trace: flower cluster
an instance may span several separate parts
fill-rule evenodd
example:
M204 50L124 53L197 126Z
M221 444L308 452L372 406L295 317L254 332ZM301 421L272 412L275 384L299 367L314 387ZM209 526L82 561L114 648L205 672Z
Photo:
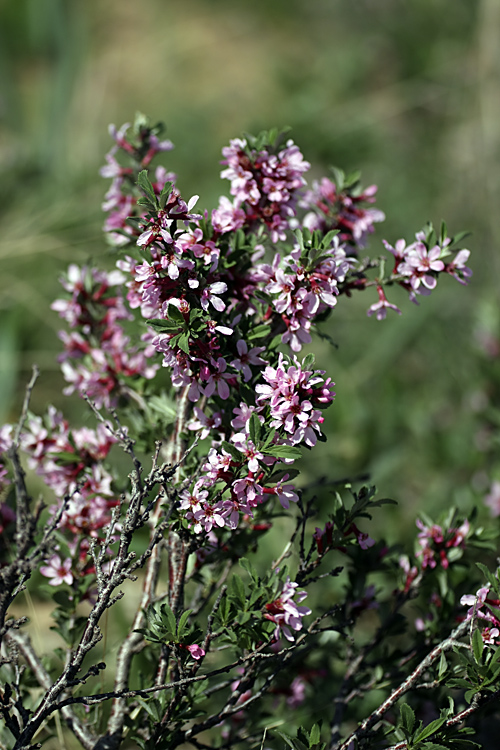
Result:
M60 522L60 528L66 530L71 549L82 548L82 542L90 537L97 537L100 530L109 524L112 510L118 503L112 488L112 477L103 467L103 462L116 440L101 423L94 431L88 428L70 429L68 422L53 407L49 407L45 421L36 416L31 416L21 436L21 446L28 456L28 463L58 498L67 497L67 503ZM50 509L53 514L57 512L59 506L56 502ZM83 547L88 550L88 540Z
M482 631L483 641L488 644L499 645L500 641L500 600L488 596L490 589L489 585L479 588L475 595L466 595L461 597L460 603L464 606L469 606L466 618L468 620L480 620L484 627Z
M305 371L295 356L292 364L288 365L281 354L276 367L267 366L262 376L266 383L255 386L258 394L257 403L268 403L271 421L271 427L284 430L288 434L290 443L296 445L302 442L312 448L317 443L317 434L321 435L320 425L324 421L320 410L314 406L327 406L334 400L333 385L330 378L324 380L324 371Z
M463 284L467 284L468 280L472 275L471 269L465 266L471 251L464 249L460 250L451 258L453 240L443 234L438 240L430 226L427 231L417 232L415 241L409 245L402 239L398 240L393 248L387 241L383 240L384 246L394 257L394 267L392 273L392 278L398 278L398 283L408 291L412 301L417 302L416 295L428 296L437 286L437 276L441 273L448 274Z
M147 167L157 153L172 150L173 144L168 140L158 140L163 126L150 127L142 117L136 121L133 130L128 122L117 130L114 125L110 125L109 132L116 143L105 157L106 165L101 168L100 173L104 178L112 178L112 183L106 194L102 209L109 213L103 228L111 244L118 246L126 245L137 233L136 226L129 222L130 217L144 216L144 212L138 204L140 193L136 190L134 164L139 163L141 168ZM167 173L163 166L156 167L154 185L159 195L167 182L175 182L176 176L172 173ZM115 154L119 151L129 157L130 165L122 166L117 160Z
M331 230L339 230L340 241L351 244L355 248L364 248L367 240L367 235L374 232L374 223L385 221L385 216L383 212L377 209L369 207L376 199L377 186L373 185L361 190L359 183L359 175L354 175L346 180L342 170L335 170L336 182L326 177L314 182L311 190L307 192L300 205L306 209L310 209L303 220L303 226L312 231L317 230L326 233Z
M336 306L339 292L339 284L345 281L346 275L355 262L354 258L347 256L345 247L339 244L338 236L327 235L320 251L311 252L312 248L304 245L304 241L296 244L293 251L282 259L277 253L272 264L257 264L253 273L253 280L263 283L263 292L268 296L273 309L281 318L286 330L282 337L282 342L289 345L292 351L299 352L304 344L311 342L311 328L315 319Z
M225 232L244 227L253 228L263 223L270 232L272 241L285 240L290 221L296 214L296 206L300 189L306 185L303 175L311 166L305 161L299 149L292 140L288 140L284 148L279 148L279 138L274 145L273 153L266 148L257 148L257 143L251 144L245 139L234 139L222 151L224 158L222 163L228 166L220 176L231 181L230 193L235 197L232 204L226 199L221 201L219 208L212 213L212 222L218 231Z
M80 267L72 264L62 282L64 289L72 296L68 299L58 299L51 306L70 326L72 332L61 331L59 335L64 345L64 352L59 359L64 377L71 384L63 391L67 395L75 391L90 398L99 407L116 405L119 396L125 393L127 379L141 377L152 379L159 365L147 363L146 358L155 352L150 345L142 348L133 345L119 322L133 319L117 289L125 280L125 276L118 270L107 273L94 268Z
M439 525L424 517L419 523L416 559L400 558L405 590L388 591L377 579L392 569L396 552L358 528L384 500L375 500L375 487L354 488L350 482L327 483L332 496L325 526L309 527L318 510L294 483L301 451L325 440L323 412L335 399L333 380L314 366L314 355L298 356L315 331L331 317L340 300L372 286L379 298L367 311L381 321L390 309L402 312L385 297L388 285L400 284L414 301L434 289L440 273L468 282L468 250L451 251L457 240L426 230L409 246L402 240L386 247L396 260L388 275L382 258L360 260L358 252L384 215L374 207L376 187L361 189L357 176L321 180L306 193L307 162L295 144L274 132L232 141L223 151L223 177L231 181L230 193L213 212L194 213L197 197L183 200L172 173L150 166L155 155L173 148L141 115L134 125L110 130L115 143L100 174L112 180L104 205L108 239L122 254L112 272L71 265L62 283L67 296L52 307L68 323L61 363L69 392L88 397L99 419L97 429L74 429L53 406L43 420L25 409L17 433L28 464L56 496L44 532L39 508L31 509L10 426L0 428L0 533L7 529L7 555L0 549L0 577L8 607L31 574L39 572L51 586L72 588L53 592L55 628L69 646L60 675L47 687L48 674L17 632L23 620L0 622L0 630L14 641L8 647L26 660L30 683L21 684L23 669L5 664L14 674L1 708L17 741L31 742L61 701L106 666L89 655L101 638L103 615L121 596L122 583L140 576L142 595L117 652L113 692L85 691L93 702L118 694L106 732L120 742L196 744L213 728L229 747L242 743L241 726L253 724L258 700L268 701L266 710L311 706L313 677L323 676L331 707L332 748L371 741L373 717L394 708L399 691L401 644L382 643L381 636L398 632L406 617L401 609L438 575L440 591L424 592L426 609L414 626L424 632L432 661L440 648L433 632L457 614L452 587L459 576L447 571L472 543L483 542L480 531L454 520L454 511ZM267 573L255 569L250 558L261 536L296 503L296 526ZM469 620L482 620L485 643L500 642L500 603L485 586L474 596L461 597ZM143 661L144 681L160 691L173 678L176 690L151 701L145 722L134 681L135 656L149 642L158 644ZM309 628L303 620L313 612L303 603L313 583L342 575L333 597ZM355 716L348 704L358 696L364 706L372 702L367 690L387 690L389 697L343 741L339 735ZM107 462L116 442L131 463L130 483L120 487ZM207 676L206 714L200 721L194 684L207 654L214 667ZM407 690L428 689L428 678L417 665L422 655L409 648ZM373 627L376 648L377 673L371 674L373 655L357 642L357 620L376 608L378 616L363 618L363 634ZM36 713L13 701L36 682L46 691ZM68 726L91 747L100 744L68 705ZM289 742L311 747L321 745L321 728L316 726ZM417 742L412 711L401 715L408 745ZM292 556L294 541L299 564L296 582L281 564ZM8 452L17 478L12 489L3 456ZM81 617L79 606L84 599L93 605L88 618ZM329 670L317 670L318 655L330 657ZM127 696L139 707L129 724ZM481 646L477 632L472 649L479 664ZM233 653L220 664L217 652L227 648ZM106 422L106 409L112 414L117 430ZM467 626L462 623L453 635L461 638ZM230 575L237 563L246 574ZM275 529L274 540L290 524ZM475 675L467 666L468 687Z
M438 563L444 568L448 568L450 561L450 557L454 557L460 548L463 548L470 529L469 521L466 518L458 528L444 528L438 524L426 525L419 518L416 523L420 531L418 535L418 542L419 548L416 555L422 558L421 564L423 569L428 568L435 568Z
M302 621L303 617L311 614L311 610L305 606L298 606L307 595L307 591L296 591L298 584L295 582L291 582L288 576L278 598L270 602L265 605L265 618L276 624L276 628L274 632L274 636L276 640L282 635L288 640L293 642L294 638L292 631L297 631L301 630L303 625Z

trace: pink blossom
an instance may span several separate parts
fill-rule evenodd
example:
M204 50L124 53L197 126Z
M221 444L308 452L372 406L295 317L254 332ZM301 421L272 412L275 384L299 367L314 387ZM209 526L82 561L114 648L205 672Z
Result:
M489 586L484 586L479 589L475 595L466 595L461 597L460 603L464 606L470 607L467 613L466 620L479 620L483 626L482 631L482 637L485 644L498 646L500 634L500 620L498 616L498 612L500 607L500 600L489 597Z
M305 699L306 687L306 681L300 676L295 677L290 685L290 692L286 699L286 705L293 709L302 705Z
M263 454L257 450L252 440L244 433L237 433L231 437L231 441L237 449L243 453L248 464L249 471L255 473L259 471L259 461L263 461Z
M211 360L210 367L204 366L201 373L202 379L207 382L202 389L205 396L210 397L217 389L217 393L221 399L225 400L229 398L230 390L227 381L235 377L229 373L226 373L227 363L221 356L216 360Z
M467 519L462 523L460 527L443 530L441 526L434 524L430 526L426 526L419 518L416 523L421 530L418 536L419 545L421 547L416 556L422 556L422 569L428 567L432 568L436 567L438 559L444 569L449 567L448 550L454 547L461 547L465 546L465 540L470 529L470 525Z
M491 483L490 492L485 496L484 501L485 505L490 508L490 512L492 517L496 517L500 516L500 481L496 480Z
M399 314L401 314L401 310L395 305L388 302L383 289L381 286L377 286L377 290L379 298L378 302L371 305L367 312L367 315L370 316L376 313L377 320L382 320L386 318L387 309L392 309Z
M410 277L410 285L415 292L419 287L421 283L429 290L435 289L437 283L436 278L429 272L441 272L444 268L444 262L440 260L441 248L437 245L428 250L422 242L417 242L406 256L405 262L399 265L398 272L403 275Z
M246 214L239 206L236 201L234 205L227 197L222 196L219 201L219 208L212 210L212 224L215 230L221 234L236 230L244 226L246 218Z
M466 285L469 279L472 275L472 270L465 265L470 255L470 251L466 249L459 250L451 263L446 264L444 271L450 274L462 284Z
M290 505L290 502L299 502L299 497L295 491L295 487L291 484L284 484L290 475L285 474L281 480L277 482L275 486L271 488L263 488L263 494L272 494L277 496L280 503L284 509L288 509Z
M352 532L355 536L358 543L361 549L365 550L373 546L375 542L368 534L359 530L356 524L352 523L348 529L348 533Z
M308 191L301 202L302 208L313 209L304 218L303 225L312 231L319 230L325 233L332 229L339 229L341 241L355 244L361 248L365 246L368 234L374 231L374 223L386 220L383 212L377 209L369 208L364 204L374 204L377 187L373 185L366 188L362 191L350 189L338 190L334 182L324 176L320 182L314 181L312 189Z
M205 288L202 293L200 301L201 306L205 311L208 309L209 303L212 304L215 309L220 312L224 311L226 306L222 299L217 295L219 295L227 291L227 285L223 282L214 282Z
M331 546L333 539L333 523L329 521L325 523L325 528L323 529L316 527L313 536L313 538L316 543L318 554L323 554Z
M185 646L185 647L190 653L193 659L198 660L205 656L205 652L203 648L202 649L199 645L193 644L191 645Z
M282 591L277 599L265 605L265 617L276 624L276 628L274 634L275 639L279 639L281 632L287 640L294 641L294 636L291 631L300 631L303 626L302 620L304 616L311 614L311 610L307 607L297 605L307 597L307 591L296 591L298 584L290 581L290 577L287 578L283 585Z
M203 530L207 533L217 526L221 528L225 526L225 519L223 514L224 510L220 502L213 505L207 502L203 502L199 508L194 511L193 516L194 522L195 520L194 529L195 533L199 533Z
M72 562L70 558L65 559L62 563L60 556L55 554L49 559L48 564L40 567L40 572L46 577L50 579L49 584L53 586L57 586L63 583L70 585L73 583L73 576L71 572Z
M222 421L221 412L214 412L211 416L207 416L199 407L195 406L193 409L196 419L191 421L187 426L188 429L194 431L201 430L200 435L201 440L206 439L212 430L215 430L221 426Z
M262 493L263 491L261 486L250 471L247 476L236 480L233 482L232 487L237 497L239 502L247 505L250 507L255 507L262 499Z
M231 362L231 365L237 370L242 372L244 381L247 382L252 378L252 372L249 365L253 365L257 366L267 364L259 355L265 350L265 347L255 347L249 350L246 342L241 338L237 343L237 349L239 357Z

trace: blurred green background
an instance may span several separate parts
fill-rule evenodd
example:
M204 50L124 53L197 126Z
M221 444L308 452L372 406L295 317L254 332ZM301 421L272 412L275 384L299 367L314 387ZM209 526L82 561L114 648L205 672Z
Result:
M98 261L110 266L115 260L102 239L100 202L107 185L97 174L110 143L106 125L131 121L137 109L165 123L176 148L164 163L178 173L183 195L201 194L199 206L213 208L226 185L219 180L220 149L240 132L287 125L319 178L332 163L347 170L362 168L364 184L379 184L378 205L388 215L371 242L373 253L382 252L381 239L410 238L426 221L446 219L451 233L468 228L474 278L467 290L448 278L417 308L395 292L390 299L403 307L404 315L381 323L366 317L366 308L376 300L367 294L339 304L327 328L339 349L318 344L318 363L336 380L337 400L326 417L329 440L304 463L304 479L339 478L369 471L382 492L399 500L399 509L389 511L388 534L412 523L418 508L434 513L454 503L480 502L494 476L500 478L495 434L499 423L499 335L500 59L500 2L491 0L140 0L0 0L0 412L2 420L15 420L33 361L42 371L32 407L41 413L50 401L71 414L76 409L61 394L63 383L57 364L59 318L48 307L59 291L57 278L70 262Z

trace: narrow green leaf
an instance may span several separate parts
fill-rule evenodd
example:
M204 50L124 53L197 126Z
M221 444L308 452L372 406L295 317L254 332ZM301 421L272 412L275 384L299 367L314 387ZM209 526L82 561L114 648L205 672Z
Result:
M475 659L478 664L480 664L484 646L482 635L478 627L473 631L472 640L472 646Z
M253 340L262 338L269 334L270 328L269 324L259 324L252 329L247 335L247 339L251 341Z
M190 350L189 345L189 333L185 332L182 332L177 340L177 344L180 349L187 354L189 354Z
M244 584L241 578L237 575L233 575L230 586L229 593L236 601L239 606L244 607L246 601L245 594L245 589Z
M303 371L307 371L311 369L314 365L315 363L315 357L313 353L310 353L303 358L302 365L302 369Z
M309 746L311 747L316 744L320 743L321 739L321 735L320 728L318 724L315 724L312 728L310 732L309 739Z
M448 668L448 666L444 651L442 651L440 659L438 669L438 677L441 678L446 672Z
M153 319L146 321L148 325L158 331L170 331L179 329L179 324L171 320Z
M413 709L407 703L403 703L400 708L401 722L406 734L411 736L415 723L415 715Z
M157 206L157 198L153 187L149 179L147 170L142 170L138 175L137 183L140 188L148 197L155 206Z
M442 717L429 723L419 734L415 736L414 741L415 744L424 740L429 737L441 728L446 721L446 718Z
M177 307L172 304L168 304L168 319L180 323L184 325L185 324L185 320L183 315Z
M261 423L259 418L256 413L252 413L249 422L249 431L250 437L255 446L260 441L261 431Z
M265 449L265 453L274 457L278 458L297 459L301 457L301 453L300 449L292 446L280 445L275 445Z
M192 610L189 609L183 612L179 619L177 626L177 636L181 641L184 635L185 635L186 625L191 614Z

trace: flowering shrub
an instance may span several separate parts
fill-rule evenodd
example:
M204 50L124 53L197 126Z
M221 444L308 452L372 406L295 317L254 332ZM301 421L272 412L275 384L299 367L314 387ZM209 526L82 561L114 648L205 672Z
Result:
M173 147L140 115L134 125L110 130L115 143L101 172L112 181L104 202L106 237L120 255L114 271L71 265L61 283L66 294L52 306L69 327L60 334L64 349L60 358L67 393L84 397L96 420L96 427L73 428L53 406L42 419L28 410L37 372L30 381L20 423L0 429L0 467L2 548L0 602L2 746L16 749L42 747L62 721L84 748L244 747L349 750L359 747L467 748L474 716L500 694L499 578L482 563L474 575L474 550L494 550L494 532L453 511L437 521L421 516L414 554L402 554L359 528L381 504L373 487L341 482L331 487L328 518L318 519L315 501L293 464L325 438L323 411L334 403L334 382L302 349L339 303L357 291L374 289L368 315L383 320L388 311L402 312L386 296L398 284L415 304L433 291L443 274L465 285L471 275L460 239L429 225L411 241L383 242L394 263L361 255L383 213L374 207L376 190L337 170L308 189L305 176L309 166L297 146L276 131L234 140L223 151L223 178L230 180L230 198L223 196L216 210L194 213L197 198L182 199L173 174L151 164L156 155ZM62 645L51 654L37 654L15 601L34 588L53 602L53 620ZM48 487L47 504L32 501L20 456ZM273 533L273 561L265 567L256 552L268 533Z

